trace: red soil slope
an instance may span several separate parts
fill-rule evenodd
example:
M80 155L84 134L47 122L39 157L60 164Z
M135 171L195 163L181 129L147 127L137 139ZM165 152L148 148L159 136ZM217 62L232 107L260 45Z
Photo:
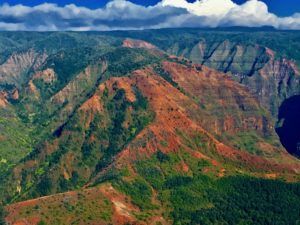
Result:
M280 149L266 142L260 143L262 151L268 153L269 157L254 155L242 149L237 151L231 144L222 142L218 135L227 132L232 135L244 131L255 131L263 140L265 132L272 132L272 122L260 115L251 114L260 110L259 103L244 86L238 84L225 75L204 67L201 70L171 62L164 62L164 69L178 86L177 87L168 82L156 73L152 67L136 71L127 77L112 78L100 85L94 95L78 109L85 115L85 120L87 127L95 113L103 111L101 96L106 87L111 93L121 88L125 91L127 100L133 102L137 99L133 88L138 88L143 96L147 98L151 109L155 114L155 120L140 132L114 159L112 166L121 169L125 167L131 167L135 161L148 158L159 150L165 153L177 153L184 151L196 159L206 159L215 167L216 175L220 177L236 173L240 171L260 177L273 178L282 177L288 180L296 180L300 171L300 163ZM133 214L140 210L129 202L127 197L119 193L110 184L106 184L96 188L86 189L80 192L89 202L91 198L107 198L112 208L112 224L122 224L129 222L139 224ZM28 218L23 214L27 207L32 208L37 205L41 205L44 211L43 205L56 205L63 198L77 198L78 192L69 192L62 194L54 195L11 205L7 207L8 213L7 221L13 224L35 224L41 219L38 213L33 217ZM189 173L189 166L187 162L183 161L175 167L185 173ZM206 148L190 144L200 135L201 141L206 143ZM107 170L103 170L84 187L87 187ZM101 219L92 224L102 224L106 222ZM51 152L51 146L48 146L48 151ZM99 200L98 206L104 203ZM281 158L280 163L277 158Z

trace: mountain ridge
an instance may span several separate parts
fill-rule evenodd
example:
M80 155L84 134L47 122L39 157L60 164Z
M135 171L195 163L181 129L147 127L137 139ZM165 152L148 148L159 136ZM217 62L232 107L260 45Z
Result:
M56 221L46 216L47 212L53 214L43 205L49 200L50 204L68 213L70 221L76 222L74 211L78 210L86 216L76 224L112 223L119 224L130 222L140 224L153 224L157 222L168 224L181 222L211 224L204 219L210 217L205 213L220 213L220 200L232 203L226 196L237 192L237 199L243 197L236 187L256 183L266 188L273 185L298 199L299 163L298 159L287 153L275 131L278 110L282 102L297 93L299 75L296 63L283 57L277 58L276 53L266 47L240 44L244 49L233 67L219 66L219 62L226 58L236 58L237 45L229 40L212 42L210 46L199 45L199 40L193 31L182 34L183 40L191 40L181 49L182 42L176 42L177 35L172 36L175 29L156 37L162 41L173 41L173 46L161 50L159 41L148 42L149 37L143 40L149 31L133 33L127 37L120 37L129 32L121 32L114 37L102 36L97 34L53 33L45 40L37 41L51 47L40 55L42 63L35 67L33 62L29 67L18 60L13 61L14 66L8 67L14 72L17 67L23 83L20 87L9 78L11 73L2 73L1 98L4 103L0 109L1 121L8 119L8 112L13 112L19 123L32 128L23 131L31 138L22 144L16 142L17 146L28 145L26 152L14 159L6 158L10 163L1 163L1 170L5 171L1 177L2 200L9 203L7 220L13 224L30 222L37 225L41 221L52 224L63 224L63 214ZM106 201L100 203L107 209L104 213L87 199L81 208L75 201L82 201L76 195L89 199L98 192ZM240 213L244 208L243 201L236 206L237 220L255 220L250 214L244 217ZM56 50L52 46L51 38L65 40L65 48ZM203 63L199 54L195 54L195 48L208 52L210 63ZM243 76L233 68L243 63L243 57L249 59L249 66L242 68ZM101 216L93 219L93 215L86 211L86 207L95 207L96 212ZM0 137L6 141L10 127L5 125ZM259 210L255 212L260 224L269 220L261 215ZM290 200L282 195L273 198L285 203ZM221 213L223 222L228 222L233 219ZM181 203L182 192L187 198L187 202ZM211 197L200 195L211 190ZM222 182L232 188L222 189ZM273 105L269 102L274 95L276 101ZM258 197L251 192L250 201ZM76 43L74 47L69 45L69 39ZM266 93L261 97L258 90L262 90ZM91 43L98 43L97 47L91 48ZM114 200L113 193L121 197ZM278 221L288 221L278 216ZM72 200L61 200L62 196ZM36 34L39 40L43 34ZM21 201L37 198L28 202ZM134 38L138 33L142 37ZM210 48L215 49L210 55ZM248 71L255 71L250 76ZM290 214L292 219L297 214ZM190 201L194 196L195 202ZM267 213L272 211L270 206Z

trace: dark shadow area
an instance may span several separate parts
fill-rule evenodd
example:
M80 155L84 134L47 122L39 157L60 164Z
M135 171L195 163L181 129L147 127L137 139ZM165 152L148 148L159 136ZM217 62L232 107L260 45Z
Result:
M279 109L278 121L281 127L277 127L276 130L282 144L290 154L292 154L298 157L300 157L300 95L296 95L288 99L283 102Z

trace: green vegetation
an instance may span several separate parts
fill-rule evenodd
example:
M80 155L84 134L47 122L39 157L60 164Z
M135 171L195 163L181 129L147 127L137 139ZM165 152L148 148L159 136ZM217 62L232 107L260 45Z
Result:
M1 202L0 205L0 225L5 225L5 216L6 214L3 206Z
M231 136L227 135L230 143L233 143L233 147L237 148L235 149L245 150L251 153L256 155L260 155L263 154L258 145L261 140L261 138L254 132L240 132L235 136Z
M41 201L31 205L23 209L19 213L19 219L26 217L38 216L40 218L39 225L54 225L87 224L93 224L97 223L110 224L112 221L112 216L113 212L112 203L99 191L95 189L91 190L78 191L77 193L67 194L63 194L51 197L45 202Z
M159 62L160 58L151 53L144 49L133 49L120 47L115 49L115 50L103 55L104 59L109 62L108 69L108 77L118 77L126 75L130 72L144 67L150 64L153 64Z
M137 163L138 172L144 181L138 181L144 185L143 190L149 190L149 184L158 194L158 198L166 212L170 212L169 215L173 220L175 224L202 224L206 225L219 224L293 224L299 223L299 216L300 208L298 202L300 199L300 184L288 184L280 181L259 179L245 176L234 176L216 179L212 176L205 175L199 172L200 168L210 167L209 163L205 161L199 161L188 156L171 154L167 156L162 157L163 153L157 153L157 155L148 160ZM120 189L133 198L133 202L140 206L139 203L147 200L148 194L135 191L134 183L125 185ZM192 166L192 175L182 174L175 169L180 159L186 161L188 165L197 165L196 167Z
M47 225L47 224L44 220L40 220L42 221L39 221L37 225Z
M13 111L1 110L0 108L0 143L1 141L0 150L0 172L2 177L3 173L16 164L31 151L32 151L35 141L34 133L33 128L29 125L24 123L15 115Z
M125 90L115 87L111 94L106 88L101 96L101 103L104 109L103 112L98 112L92 115L92 120L87 123L89 112L78 110L68 121L68 122L55 131L53 135L49 138L47 143L51 145L55 143L54 150L51 154L44 156L41 150L45 147L42 143L21 162L25 164L28 160L44 158L44 160L32 168L23 170L21 176L21 185L24 195L20 198L32 198L70 190L79 188L89 181L90 177L94 176L110 165L114 157L146 126L153 120L154 114L149 108L147 100L136 87L132 87L134 93L137 101L131 102L127 100ZM65 171L67 167L73 168L67 176ZM73 161L69 163L69 157L73 157ZM16 195L13 200L17 199L20 195Z
M300 196L300 188L299 184L288 184L278 181L264 180L246 177L231 177L225 178L215 181L210 181L206 178L201 176L194 178L193 182L187 182L180 186L174 186L171 192L171 201L174 207L172 214L175 224L214 224L218 223L225 224L296 224L299 220L299 207L297 203Z
M113 77L130 76L133 71L151 66L157 74L199 105L199 109L185 107L185 102L180 102L178 111L202 126L201 122L221 121L227 114L236 119L237 127L242 124L242 115L262 117L266 120L270 117L262 107L251 108L252 104L244 104L245 100L238 95L234 95L234 105L226 104L226 99L222 99L222 108L218 96L226 96L228 90L220 90L216 98L208 89L199 96L194 96L181 88L161 66L161 62L166 59L165 54L144 49L134 49L121 47L123 38L129 37L148 41L168 53L185 57L189 59L168 59L188 66L193 62L206 65L225 72L243 75L246 81L265 65L269 58L265 46L275 50L277 58L288 57L300 64L299 42L300 32L272 31L265 32L260 30L251 33L247 30L235 30L231 32L218 30L188 29L166 29L148 31L76 33L72 32L43 33L21 32L1 32L0 37L0 64L4 63L12 54L18 54L34 51L36 57L48 56L40 65L31 65L22 72L20 80L3 81L0 85L0 92L10 93L18 87L19 95L17 101L8 96L9 106L0 110L0 202L11 203L37 197L75 190L71 195L65 194L53 196L48 200L32 206L21 208L20 217L32 217L38 214L41 219L38 225L53 224L79 224L112 223L113 205L102 193L93 194L82 188L89 184L98 190L99 185L110 183L142 211L132 215L139 220L147 221L148 217L161 215L179 225L188 224L221 225L240 224L268 224L272 225L291 224L300 224L300 183L286 183L281 181L260 179L240 174L248 174L248 167L241 162L232 163L230 158L223 159L216 152L216 147L211 137L201 132L193 133L183 130L177 130L171 133L179 144L176 154L170 149L173 143L154 138L153 142L157 141L156 153L147 159L148 155L136 162L130 161L131 165L118 170L113 161L119 153L128 146L133 147L139 146L147 147L148 136L141 140L136 140L137 135L154 120L155 116L142 92L132 84L130 87L135 96L136 101L129 100L125 89L120 88L117 82L108 87L104 82ZM266 133L262 133L251 131L240 132L235 135L221 134L216 138L234 148L247 151L252 154L275 159L280 153L269 153L260 149L259 142L265 143L280 147L276 138ZM298 89L296 77L292 73L289 81L291 90L285 87L272 97L271 111L275 116L280 100ZM35 73L51 67L55 72L55 81L49 84L40 78L32 78ZM223 52L229 52L231 57L222 58L222 54L213 55L217 48ZM241 57L232 59L241 45L245 50ZM86 107L82 107L85 102L95 94L95 102ZM0 225L3 224L4 210L0 206ZM204 43L206 47L201 53L198 43ZM87 67L91 69L91 74L81 74ZM32 91L28 86L29 81L33 81ZM254 85L261 84L262 80L256 80ZM162 129L158 136L165 137ZM193 153L201 153L198 159ZM202 153L208 157L200 158ZM222 169L227 171L220 174ZM71 218L71 222L64 219Z
M47 54L48 56L45 62L33 71L33 67L24 74L24 82L28 82L30 77L37 71L41 71L48 68L53 68L56 76L54 82L50 83L45 82L41 79L33 79L33 83L37 89L37 93L28 93L27 83L18 83L19 91L19 100L11 101L12 105L11 111L4 110L0 112L0 163L1 179L6 180L11 173L10 169L21 161L20 165L31 159L39 159L44 147L43 143L47 140L52 144L63 130L70 130L73 134L63 139L55 149L54 153L46 157L45 161L38 165L31 171L23 170L21 179L26 198L39 196L58 191L64 191L78 187L88 180L88 176L84 171L83 166L92 168L89 173L95 174L109 163L114 155L118 153L139 131L151 121L154 115L149 111L146 101L137 90L137 102L131 104L125 100L124 93L119 92L116 98L111 97L104 99L107 109L104 115L96 114L90 127L86 130L80 121L86 116L75 112L87 99L93 95L98 88L99 84L113 76L124 76L135 70L156 62L160 59L143 49L137 50L119 47L122 43L120 38L108 38L99 34L55 33L48 33L44 35L29 32L16 34L3 32L0 36L0 44L5 41L11 41L10 48L17 53L25 52L32 48L39 54ZM70 180L54 175L49 174L50 169L64 159L71 148L76 156L76 163L75 168L80 167L79 171L71 171L72 175ZM61 104L51 99L71 82L72 89L62 95L65 101ZM15 84L0 83L0 91L10 91L15 88ZM87 66L92 66L91 75L79 78L79 74L84 71ZM90 143L88 139L99 134L99 139ZM128 129L121 124L126 120L130 120ZM49 179L54 186L49 188L49 182L43 182ZM78 179L73 178L75 173L80 175ZM133 107L132 116L129 108ZM102 127L103 121L108 122ZM76 146L77 141L82 144ZM5 191L2 195L9 195ZM59 173L57 170L52 173ZM22 44L18 44L19 40Z
M184 54L185 56L189 56L188 53L200 41L204 41L209 44L220 43L226 40L235 43L246 46L251 46L258 44L270 48L278 53L277 57L285 57L296 60L300 67L300 61L299 42L300 32L290 31L279 31L262 28L261 29L249 28L208 29L182 28L180 29L170 29L152 30L140 32L138 31L123 31L113 32L114 35L120 37L128 37L147 41L166 51L170 51L178 55ZM219 44L214 44L207 52L208 54Z
M142 179L137 178L133 181L129 183L127 182L122 181L118 181L114 182L114 186L120 190L127 195L131 197L132 202L136 205L142 210L147 210L155 208L153 204L151 203L152 193L151 186L150 188L149 184Z
M136 100L133 104L127 100L125 96L125 92L123 89L119 89L114 96L103 96L103 100L109 116L108 121L110 121L109 126L104 129L100 127L101 121L99 117L94 118L99 122L94 121L88 134L87 138L94 135L102 139L102 142L108 142L108 145L102 147L102 158L98 163L96 167L96 172L97 172L106 167L111 161L113 156L115 156L118 152L124 148L127 143L131 140L146 126L152 121L154 115L150 110L149 112L148 104L146 100L136 88ZM91 150L95 152L95 143L90 143L91 149L85 144L83 149L84 157L92 159ZM124 127L124 123L127 121L130 123L128 127ZM133 111L129 111L132 106Z
M280 144L278 140L273 138L272 136L263 137L252 131L248 131L250 132L239 132L239 133L235 135L231 135L225 134L221 137L224 142L228 142L229 143L236 149L241 150L245 150L253 155L264 156L265 152L260 148L259 144L264 142L269 144L273 146L280 147Z

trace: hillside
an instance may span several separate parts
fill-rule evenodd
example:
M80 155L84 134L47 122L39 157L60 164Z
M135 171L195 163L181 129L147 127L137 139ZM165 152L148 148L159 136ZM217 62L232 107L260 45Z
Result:
M7 45L0 67L0 138L1 200L6 206L6 221L12 224L138 224L277 224L295 224L299 217L300 185L300 166L297 149L298 135L293 136L292 141L285 138L290 131L296 132L295 114L287 114L289 106L296 110L297 101L289 100L299 94L298 53L283 43L298 36L298 32L255 31L260 35L251 35L246 31L176 30L88 33L0 33L0 45ZM25 40L18 42L22 34ZM295 46L300 44L294 41Z

